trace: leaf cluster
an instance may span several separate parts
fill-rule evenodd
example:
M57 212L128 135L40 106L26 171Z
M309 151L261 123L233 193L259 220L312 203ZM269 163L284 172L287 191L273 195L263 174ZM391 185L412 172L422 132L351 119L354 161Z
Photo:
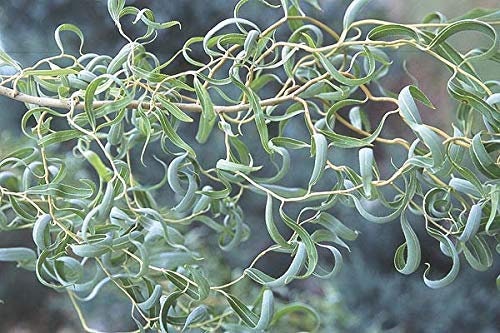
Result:
M1 77L0 94L26 103L21 130L35 145L8 152L0 161L0 231L31 229L34 246L0 249L0 260L17 262L20 267L34 271L41 284L68 293L87 332L96 331L88 326L79 304L93 300L105 284L113 284L129 301L138 333L150 329L165 332L195 328L207 331L268 331L283 318L299 313L307 318L309 332L319 328L317 311L305 304L281 302L276 294L295 279L331 278L342 268L342 255L359 233L334 215L337 207L345 206L374 224L399 223L405 240L394 254L394 266L401 274L411 274L421 266L421 243L410 221L421 221L438 249L451 261L451 268L442 278L432 278L429 263L422 280L431 288L442 288L456 279L463 261L480 272L492 267L494 251L499 252L500 152L500 81L483 81L474 66L487 60L498 67L498 38L494 25L499 24L500 12L479 10L451 20L436 12L417 24L399 24L385 21L356 19L366 0L355 0L346 10L340 34L305 13L298 0L283 0L278 4L259 0L266 10L282 10L282 18L264 28L241 16L247 0L237 3L233 17L216 24L204 37L191 37L172 59L162 62L146 46L157 37L160 30L178 28L178 21L159 23L151 10L127 6L124 0L109 0L107 10L126 43L115 56L84 52L84 33L75 25L63 24L54 33L60 53L24 68L6 53L0 50L0 66L10 67L16 74ZM395 94L383 86L392 63L392 49L412 48L434 58L451 71L447 86L448 94L458 102L452 134L424 122L416 102L433 109L432 103L417 85L406 86ZM261 220L274 244L262 250L240 276L217 286L203 267L212 258L200 256L191 232L200 227L217 237L220 250L228 252L242 246L250 233L240 202L250 190L261 195L265 213ZM277 278L255 267L258 261L272 251L290 255L289 267ZM471 31L485 35L490 45L459 52L449 40L454 35ZM377 150L387 146L400 150L406 159L392 165L391 176L384 178L377 162ZM152 163L164 172L161 181L150 185L137 177L136 163ZM92 172L88 178L78 179L61 152L83 161ZM62 34L75 34L81 42L77 56L66 51ZM258 286L259 293L251 302L237 287L245 279ZM297 167L309 175L305 184L290 186L289 171ZM122 24L127 17L144 28L141 36L132 36ZM347 151L357 156L356 164L335 163L335 155ZM169 66L179 56L193 67L186 72L177 72ZM314 164L310 171L292 157L305 150ZM404 127L406 136L384 136L386 125ZM379 104L393 107L374 117L370 104ZM216 161L199 159L200 151L209 149ZM193 58L191 50L202 48L207 60ZM317 8L316 0L307 2ZM334 263L325 268L323 261Z

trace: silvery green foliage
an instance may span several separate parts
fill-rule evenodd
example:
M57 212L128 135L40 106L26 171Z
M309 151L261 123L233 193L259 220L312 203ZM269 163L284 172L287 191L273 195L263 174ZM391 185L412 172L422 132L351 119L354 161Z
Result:
M269 330L291 314L301 313L310 332L320 327L317 311L304 304L278 302L274 294L292 281L311 277L330 278L340 270L347 243L356 239L358 233L335 216L335 206L344 205L358 212L365 220L376 223L399 223L406 241L395 252L394 266L402 274L411 274L421 266L421 244L407 216L411 214L424 216L425 230L452 265L444 277L431 277L429 263L422 279L431 289L449 285L459 273L461 261L482 272L492 266L494 250L498 251L500 185L499 146L499 81L482 81L472 65L487 59L498 62L497 37L498 11L475 10L454 21L433 13L420 24L405 25L374 20L355 20L366 1L354 0L346 11L341 34L305 14L298 0L282 0L278 6L261 0L263 8L282 12L282 18L263 28L243 16L246 0L237 3L233 17L216 24L205 36L190 38L175 57L183 57L193 68L177 74L170 66L172 59L162 63L146 48L162 29L177 29L179 22L157 23L153 11L127 6L124 0L109 0L108 12L126 43L114 57L85 52L83 31L71 24L62 24L54 34L60 53L24 69L7 53L0 51L0 64L16 72L1 79L0 94L25 103L27 109L21 123L24 134L37 145L12 151L0 161L1 230L32 229L33 246L0 249L0 260L17 262L20 267L34 271L41 284L67 293L80 315L84 329L90 332L79 304L95 299L104 285L113 285L130 301L132 318L140 331L151 329L163 332L193 330L240 332ZM452 71L447 86L449 95L460 102L451 134L422 121L417 101L433 109L433 105L418 86L406 86L397 95L385 89L381 82L392 63L387 49L411 47L435 58ZM217 286L203 270L209 260L195 251L197 238L189 237L191 228L203 224L217 236L223 252L243 246L250 233L240 202L248 190L261 194L265 212L262 221L275 245L263 250L237 278ZM388 144L405 151L407 158L392 170L392 175L383 179L377 165L376 148ZM290 157L293 150L308 151L314 164L305 183L293 188L285 185L288 171L302 166ZM254 267L260 258L273 251L291 255L290 263L282 276L274 277ZM447 39L463 31L480 32L490 41L487 47L458 52ZM149 162L164 170L164 177L154 185L141 182L136 176L134 165ZM63 151L85 162L94 171L90 179L79 179L59 153ZM392 105L375 124L369 124L367 102ZM352 150L359 157L354 165L334 164L336 149ZM387 122L406 127L411 135L392 138L381 135ZM63 34L73 34L81 40L80 55L66 52ZM261 291L251 304L238 285L250 281ZM123 21L130 18L143 26L143 36L128 33ZM201 149L213 149L214 161L203 161L196 156ZM202 48L209 61L192 58L192 48ZM333 258L331 268L320 265L319 253ZM197 145L186 137L187 129L194 129ZM247 142L260 142L260 151L251 151ZM207 144L211 139L220 142L219 150ZM159 147L162 154L151 156L151 147ZM163 189L170 190L167 199L157 195ZM296 213L289 209L294 204L302 206ZM269 98L267 91L278 90Z

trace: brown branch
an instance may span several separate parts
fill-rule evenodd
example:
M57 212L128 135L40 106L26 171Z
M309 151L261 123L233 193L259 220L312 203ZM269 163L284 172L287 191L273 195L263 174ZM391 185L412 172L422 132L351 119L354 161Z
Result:
M19 92L11 88L0 86L0 94L14 100L26 103L33 104L43 107L69 109L71 108L71 99L61 99L46 97L33 96ZM239 105L223 106L214 106L214 110L218 113L230 113L248 110L251 106L248 104L237 104ZM260 102L260 105L264 107L267 106L276 105L293 99L293 96L289 95L276 98L265 99ZM181 109L191 112L201 112L202 108L199 104L189 103L173 103ZM140 105L145 109L150 109L150 103L134 100L126 108L136 108ZM93 101L93 107L96 108L112 103L112 100ZM75 109L84 109L84 102L79 101L73 105ZM161 107L161 103L157 103L156 106Z

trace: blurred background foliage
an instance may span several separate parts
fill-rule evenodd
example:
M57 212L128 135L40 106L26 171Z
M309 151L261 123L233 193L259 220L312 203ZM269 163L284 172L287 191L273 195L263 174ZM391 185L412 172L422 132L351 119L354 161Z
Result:
M329 281L314 279L295 283L278 295L285 300L299 300L313 306L321 313L322 321L320 332L498 332L500 325L500 298L495 288L495 278L500 268L497 257L493 268L487 272L478 272L463 268L457 281L445 288L434 291L426 287L421 278L422 270L408 277L398 274L393 266L393 252L404 240L398 224L380 225L365 223L360 216L344 209L335 214L345 222L360 231L360 237L350 244L351 249L341 274ZM32 65L37 59L57 53L52 33L61 23L74 23L85 32L85 51L115 55L124 43L116 31L108 13L105 0L1 0L0 5L0 43L2 48L24 65ZM12 265L0 263L0 332L82 332L81 325L67 297L41 286L33 273L17 269ZM138 7L150 7L159 20L177 20L182 22L182 30L171 29L159 36L148 48L165 61L178 50L189 37L202 35L220 20L231 16L235 0L172 0L142 1L127 1ZM402 69L402 59L407 59L407 68L439 110L422 115L437 127L452 124L454 104L447 96L445 83L449 76L445 69L434 61L413 50L403 49L394 52L395 64L385 83L388 88L397 91L412 81ZM219 258L210 270L223 281L238 273L234 267L245 267L259 250L269 245L270 240L262 227L264 207L258 205L257 196L248 195L243 204L248 222L252 230L252 237L237 250L221 257L214 240L204 235L205 229L195 230L189 235L199 238L200 252L207 256ZM448 17L458 16L475 7L496 7L499 2L492 0L407 0L380 0L371 2L364 11L364 16L404 23L418 22L430 11L440 11ZM132 323L122 321L128 309L110 289L84 307L91 326L105 330L128 330ZM19 121L24 110L24 105L0 98L0 156L17 145L28 144L20 136ZM341 16L350 1L343 0L318 0L324 11L319 12L309 7L311 15L317 17L337 31L341 29ZM423 224L420 223L424 262L432 262L435 270L447 272L449 261L439 253L426 250ZM280 16L280 11L258 11L248 4L244 15L263 27ZM0 247L29 244L31 237L30 233L14 232L9 233L1 232ZM260 268L278 275L288 265L278 256L263 259ZM292 317L282 322L275 332L291 332L299 330L306 318ZM382 165L398 158L392 151L377 151L377 161ZM485 79L500 77L500 68L479 68ZM159 178L154 172L155 168L152 163L149 168L141 168L145 176ZM169 68L174 71L186 69L187 64L179 60ZM458 47L467 45L469 37L455 38ZM347 163L353 156L338 156ZM298 172L291 178L308 176ZM73 44L76 50L78 40L73 40ZM389 125L388 130L399 131Z

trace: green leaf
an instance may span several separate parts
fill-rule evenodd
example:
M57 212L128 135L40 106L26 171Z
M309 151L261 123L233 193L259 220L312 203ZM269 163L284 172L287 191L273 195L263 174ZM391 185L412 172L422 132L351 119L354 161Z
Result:
M421 140L425 145L429 147L433 161L433 168L437 168L441 167L445 160L444 154L444 150L441 138L433 131L425 125L421 124L414 125L412 128L415 133Z
M176 272L170 271L164 271L163 273L168 279L171 282L179 289L180 294L184 293L193 299L197 299L196 300L200 299L198 292L198 289L187 279L183 275Z
M270 323L274 313L274 296L271 290L266 289L263 293L262 298L261 308L260 315L259 319L255 327L255 330L263 330L267 329Z
M99 94L104 90L108 89L113 83L121 87L123 84L120 79L108 74L103 74L92 81L86 88L84 98L84 108L88 121L91 126L93 130L95 130L96 124L96 115L101 108L106 108L114 110L120 109L128 105L132 99L132 97L128 95L121 99L111 102L104 106L99 108L94 108L94 104L95 94Z
M38 142L41 146L48 146L52 144L64 142L76 139L82 137L83 133L77 130L63 130L55 132L42 137Z
M141 310L146 311L150 309L158 303L159 303L160 296L162 295L162 287L158 284L157 284L147 299L142 302L138 303L137 305Z
M17 61L16 61L7 54L4 50L0 49L0 67L6 66L4 65L6 64L14 68L19 71L22 69Z
M247 306L236 297L230 294L224 293L229 304L233 310L244 323L248 326L252 328L256 326L259 320L256 314L251 311Z
M312 135L312 140L311 144L312 148L312 152L315 157L314 165L309 182L309 187L313 186L318 182L322 175L325 169L328 151L328 143L324 135L320 133L316 133Z
M344 29L348 29L350 25L354 22L358 14L361 10L370 0L353 0L346 10L344 15L343 22L343 27Z
M167 170L167 181L171 189L176 193L181 194L185 194L186 190L180 185L179 169L181 165L187 157L187 153L185 153L173 159L170 163Z
M489 178L494 179L500 179L500 168L491 157L482 142L480 132L473 137L470 151L470 155L473 163L477 167L480 172Z
M374 28L368 33L367 38L371 40L378 40L382 38L389 37L402 36L407 37L418 42L419 38L418 32L414 29L405 25L397 24L384 24Z
M76 26L72 24L63 24L59 26L58 26L54 34L56 43L58 47L61 52L61 55L65 53L62 41L61 42L60 34L61 32L66 31L72 32L78 36L80 40L80 48L79 48L81 55L84 41L84 36L81 30Z
M465 194L479 198L482 196L481 192L469 181L459 178L452 178L449 182L449 186L456 190L457 191Z
M485 271L492 266L493 262L493 255L491 251L487 242L481 237L476 235L469 240L466 244L463 244L463 252L466 259L470 266L474 269L478 271Z
M73 252L78 256L83 257L87 257L91 258L98 257L112 250L112 240L111 236L107 235L96 235L94 236L90 236L87 238L88 242L80 244L74 244L70 245Z
M204 305L200 305L195 308L191 311L187 317L183 327L180 332L183 332L191 325L199 322L204 320L208 315L208 311L206 306Z
M367 73L365 77L357 78L349 78L343 75L331 62L326 56L321 53L314 54L316 58L317 57L322 65L329 74L338 82L348 86L358 86L367 83L372 80L376 73L376 66L375 59L372 53L369 49L365 47L359 54L363 54L367 57L369 66Z
M15 192L19 190L19 184L20 182L18 177L13 173L9 171L1 171L0 174L0 186L4 187L10 191L14 191Z
M380 205L377 205L377 200L373 201L365 200L362 201L354 195L350 195L358 212L362 216L367 220L371 222L383 224L383 223L387 223L393 220L397 217L407 208L409 203L416 191L417 184L416 179L413 175L406 185L406 189L405 193L398 198L398 199L391 203L390 208L390 213L386 215L381 215L377 211L377 215L375 215L368 210L365 206L369 207L373 206L372 211L375 207L380 210Z
M196 154L194 150L179 136L174 128L166 116L163 112L155 112L154 114L159 120L161 125L164 132L164 137L169 139L173 144L187 152L191 157L195 158Z
M490 229L497 216L500 214L500 186L496 185L491 188L490 196L491 202L491 208L490 215L487 222L486 223L485 230L487 235L494 235L494 232Z
M271 139L271 141L274 145L284 147L290 149L297 149L308 148L311 146L310 145L302 141L293 138L285 137L275 137Z
M120 16L120 12L122 11L125 6L125 0L108 0L107 3L108 10L111 17L114 21L118 21Z
M268 194L267 197L265 212L265 221L267 230L272 240L277 244L284 248L288 248L290 246L283 237L279 231L274 221L273 212L273 205L272 196Z
M196 190L198 189L198 185L194 177L195 176L193 176L189 174L188 177L188 187L184 194L183 198L181 200L172 210L179 213L184 213L193 208L193 204L195 199Z
M203 39L203 46L204 50L208 55L213 56L217 56L222 53L213 51L209 47L209 42L214 39L217 39L217 37L213 37L217 32L229 25L235 24L239 26L242 24L248 25L253 29L259 32L261 32L257 25L250 21L242 18L235 17L233 18L225 19L217 24L211 29L206 33Z
M363 124L360 112L360 108L357 106L351 109L349 113L349 118L351 123L354 127L358 129L362 129L363 125Z
M107 181L111 180L113 173L102 161L100 157L94 152L90 150L86 150L82 152L82 154L85 158L92 166L95 170L101 179L102 179L107 182Z
M462 233L457 239L462 242L466 242L478 232L481 220L482 212L482 207L480 204L476 204L471 207L467 220L465 227Z
M319 265L317 266L317 270L314 274L314 276L316 276L322 279L329 279L337 275L340 271L343 265L343 259L342 255L338 249L332 246L320 244L317 245L328 250L331 252L334 258L334 264L331 270L328 271Z
M53 218L48 214L44 214L39 217L36 221L33 227L32 234L33 239L35 244L40 250L44 250L47 246L50 241L49 232L49 224Z
M67 256L63 256L56 259L53 264L55 275L57 279L62 286L68 286L73 285L79 281L80 281L83 276L83 268L79 261L71 257Z
M232 78L232 82L239 88L243 91L248 98L250 105L251 109L254 113L255 117L255 122L262 146L267 153L273 153L269 146L269 137L267 125L265 121L265 116L262 109L258 95L254 91L247 87L233 75Z
M249 174L256 171L260 170L263 166L249 166L236 163L222 159L219 159L216 164L216 168L222 170L232 172L240 172L245 174Z
M245 39L244 45L243 48L247 57L253 55L255 51L257 46L257 42L260 34L259 31L255 30L250 30L252 31L249 31Z
M175 324L171 321L177 319L168 315L170 308L174 307L177 300L183 293L180 291L174 291L167 296L163 295L160 299L160 303L161 305L160 309L159 320L160 328L162 333L167 333L169 332L168 328L168 324Z
M410 126L417 124L423 124L417 107L414 101L415 98L427 106L434 109L435 108L432 104L419 88L415 86L408 86L402 89L398 97L398 102L400 110L401 116Z
M156 98L166 110L176 118L181 121L186 122L193 122L193 119L187 115L177 106L162 95L155 95Z
M208 280L203 271L200 267L195 266L195 267L190 266L188 269L195 283L197 284L198 288L198 296L199 294L198 300L201 301L205 299L209 296L210 290L210 285Z
M317 222L330 231L335 234L342 238L347 240L352 241L356 240L359 234L359 232L351 229L334 216L326 212L321 212L321 213Z
M462 20L451 24L442 29L429 44L428 47L430 49L439 45L449 38L457 33L467 31L476 31L481 33L485 35L491 39L492 43L489 49L485 52L478 55L468 57L469 59L473 58L477 59L482 58L487 58L491 56L497 52L497 36L496 32L494 28L488 24L480 21L474 20Z
M20 247L14 247L10 248L0 248L0 261L17 262L19 266L25 268L29 270L34 270L34 264L36 260L36 255L34 251L28 248Z
M360 174L362 178L363 186L366 197L371 197L372 193L372 184L371 184L373 177L373 172L372 170L374 162L373 151L371 148L362 148L359 152L359 156Z
M245 274L252 278L258 278L257 282L268 288L275 288L283 286L289 283L296 278L299 274L301 269L305 263L307 255L306 246L304 243L300 242L299 241L296 253L291 262L287 270L280 277L275 279L269 277L256 269L252 268L245 270Z
M88 187L76 187L60 183L51 183L47 185L39 185L31 187L25 191L27 194L36 195L47 195L69 199L88 198L92 196L93 192L92 188Z
M194 79L194 86L198 99L200 102L202 109L201 115L199 123L198 131L196 135L196 140L200 143L205 143L208 139L217 118L217 115L214 109L214 107L209 94L205 87L201 83L196 76Z
M424 283L429 287L435 289L444 287L448 285L455 280L458 274L460 267L460 262L459 258L458 253L454 245L449 238L443 235L438 231L432 228L428 228L428 233L442 244L452 259L452 266L450 270L443 278L436 280L432 280L428 278L428 273L430 269L430 265L426 263L427 267L423 275Z
M406 214L401 214L401 225L405 239L405 243L399 246L395 253L394 260L394 266L400 273L408 275L416 271L420 265L421 255L421 251L420 244L418 238L416 234L411 227L405 215ZM406 257L404 256L406 251Z

